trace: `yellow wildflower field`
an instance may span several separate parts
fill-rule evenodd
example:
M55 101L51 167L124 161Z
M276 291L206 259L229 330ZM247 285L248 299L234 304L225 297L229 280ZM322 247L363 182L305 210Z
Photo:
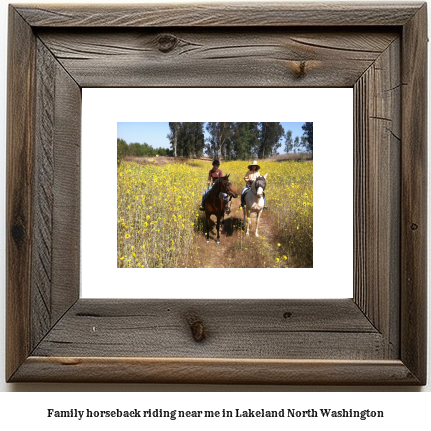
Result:
M171 163L162 165L121 162L117 170L117 266L123 268L130 267L154 268L209 267L208 254L201 249L212 246L204 244L204 216L198 209L211 166L205 161L191 160L186 163ZM238 210L229 216L232 220L231 227L236 233L231 235L231 241L235 242L235 252L230 254L246 253L260 247L260 253L267 256L264 267L311 267L313 256L313 163L290 161L261 161L260 174L267 173L266 202L269 207L266 222L269 232L265 235L274 241L265 240L248 244L242 226L242 211ZM230 174L230 179L239 194L244 184L243 178L247 170L248 161L224 162L221 167L224 174ZM251 261L245 258L235 262Z

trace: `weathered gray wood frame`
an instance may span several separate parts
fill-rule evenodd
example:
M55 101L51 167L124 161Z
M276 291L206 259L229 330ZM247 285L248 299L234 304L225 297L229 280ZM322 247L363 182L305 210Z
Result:
M319 4L242 4L77 6L51 5L10 6L9 19L7 153L7 352L6 377L7 381L264 383L273 384L370 384L421 385L426 383L426 204L427 200L426 73L427 18L426 3L399 4L337 3ZM353 87L355 103L354 160L354 299L341 300L123 300L119 301L79 299L80 135L81 87L142 86Z

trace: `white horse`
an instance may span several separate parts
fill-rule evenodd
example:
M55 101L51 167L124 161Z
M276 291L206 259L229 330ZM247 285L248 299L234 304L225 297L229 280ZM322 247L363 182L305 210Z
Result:
M256 225L255 236L259 238L258 228L260 216L263 210L264 206L263 192L266 186L266 181L267 173L264 177L259 177L253 182L250 190L246 193L245 198L246 207L243 208L244 216L244 227L247 226L246 235L249 235L250 228L251 222L251 213L256 213Z

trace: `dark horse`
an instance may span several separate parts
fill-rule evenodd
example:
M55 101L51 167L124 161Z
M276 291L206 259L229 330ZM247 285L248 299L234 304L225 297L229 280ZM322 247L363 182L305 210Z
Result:
M239 197L237 193L228 179L230 175L226 175L226 176L218 178L214 183L212 187L208 192L205 198L204 206L206 215L206 222L207 228L206 239L209 244L209 227L210 217L213 213L217 218L217 244L221 243L220 242L219 228L220 226L220 220L224 218L224 213L226 208L226 204L224 199L220 198L220 193L225 193L229 196L235 198Z

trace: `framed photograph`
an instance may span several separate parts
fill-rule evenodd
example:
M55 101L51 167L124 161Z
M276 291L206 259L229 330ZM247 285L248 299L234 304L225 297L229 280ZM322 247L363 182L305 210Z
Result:
M118 88L114 89L86 88L82 90L81 207L81 298L145 298L256 299L332 299L353 297L353 88ZM188 120L220 117L239 120L230 124L232 136L228 149L238 149L235 134L252 120L259 131L262 121L289 117L290 123L280 122L286 132L292 128L297 136L302 134L303 119L314 119L314 140L331 144L317 146L312 153L292 153L273 156L262 160L255 155L251 161L223 159L221 167L239 193L243 187L247 165L258 159L262 175L268 175L266 190L269 209L262 212L259 236L255 237L257 216L252 213L250 234L246 235L240 197L230 200L231 211L220 230L221 242L216 246L216 216L211 216L209 244L205 242L206 216L199 208L213 158L163 157L163 149L152 157L127 155L117 163L117 147L113 138L133 143L124 149L135 153L146 146L134 142L145 142L156 148L161 144L168 146L169 123L163 120L180 118L187 127ZM329 201L336 206L337 222L334 230L333 213L327 210ZM318 281L331 272L331 284L323 287ZM336 172L333 183L328 181L328 172ZM277 269L286 267L292 270L282 275ZM223 280L213 289L210 281ZM182 195L181 206L172 203ZM250 144L259 146L260 140L255 139ZM155 271L162 266L170 271ZM182 151L180 138L177 152ZM326 109L330 98L332 109ZM285 138L280 143L285 150ZM334 118L338 119L335 133ZM189 190L185 195L179 188Z
M7 258L6 379L10 382L109 382L342 385L426 385L427 196L427 18L426 3L278 3L119 5L11 5L9 11L7 131ZM161 298L129 299L107 298L91 299L81 297L81 136L83 88L275 88L353 88L353 282L353 297L328 299L232 298ZM319 280L323 288L331 283L331 270ZM195 285L202 281L189 272L186 277Z

